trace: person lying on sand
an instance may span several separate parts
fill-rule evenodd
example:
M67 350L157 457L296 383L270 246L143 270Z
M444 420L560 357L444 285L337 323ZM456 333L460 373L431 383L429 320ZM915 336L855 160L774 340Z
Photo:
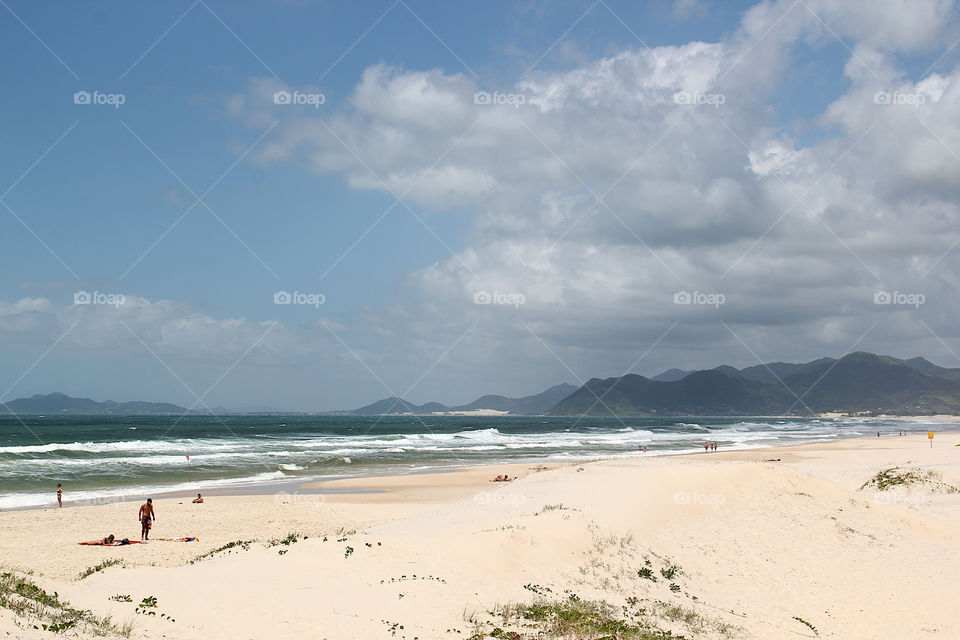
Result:
M202 497L200 493L198 493L197 498L192 501L192 503L196 504L200 504L204 503L204 499Z
M506 482L511 481L511 480L508 475L498 475L495 479L490 482Z
M149 532L152 527L152 522L156 520L155 512L152 503L152 499L148 498L145 504L141 505L138 516L142 526L142 531L141 536L142 540L149 540Z

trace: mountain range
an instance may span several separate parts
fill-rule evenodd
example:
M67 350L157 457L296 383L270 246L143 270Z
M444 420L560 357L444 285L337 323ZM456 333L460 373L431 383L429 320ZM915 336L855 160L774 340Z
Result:
M450 407L436 402L431 402L420 405L416 405L396 397L387 398L349 412L355 415L427 414L449 412L458 412L488 410L504 411L515 415L542 415L578 389L576 386L564 383L552 387L538 394L518 398L514 398L498 395L485 395L468 404Z
M670 415L806 415L823 412L912 415L960 412L960 370L940 367L922 358L902 359L856 351L839 359L823 358L805 363L776 362L739 369L725 365L713 369L690 372L672 369L652 378L631 374L616 378L592 379L547 411L547 415L634 416Z
M108 401L100 402L87 398L74 398L59 392L47 394L39 394L26 398L21 398L0 404L0 416L11 413L25 415L68 414L75 415L79 414L98 415L108 414L117 415L156 415L171 414L182 415L190 411L175 404L166 403L135 401L124 402Z
M727 415L806 415L826 412L905 415L960 414L960 368L943 368L921 357L905 359L858 352L835 359L826 357L804 363L773 362L739 369L725 364L708 370L670 369L650 378L634 374L604 379L594 378L579 387L568 384L556 385L538 394L515 398L488 394L466 405L448 406L434 401L418 405L393 396L354 410L329 412L341 415L382 415L427 414L492 410L517 415L590 416ZM211 411L192 411L172 403L97 401L54 393L0 403L0 414L43 415L61 414L162 415L205 414ZM212 413L296 413L261 405L234 410L215 408Z

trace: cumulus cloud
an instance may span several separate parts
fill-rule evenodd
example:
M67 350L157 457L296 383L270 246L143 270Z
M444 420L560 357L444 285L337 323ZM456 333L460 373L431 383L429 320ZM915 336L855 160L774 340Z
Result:
M366 70L348 101L331 112L282 117L279 132L257 160L298 162L318 172L337 174L356 189L388 190L429 211L466 207L475 216L466 246L454 256L406 275L407 306L416 319L405 330L429 335L451 321L478 322L488 353L498 347L515 354L542 348L529 329L546 337L562 357L609 373L609 359L643 350L675 319L684 325L663 347L678 352L716 348L715 362L737 353L751 360L727 327L735 326L769 357L816 355L849 347L875 320L885 320L872 347L906 354L934 346L928 326L944 338L957 333L944 320L960 312L953 291L958 254L950 251L960 215L957 204L960 157L960 70L955 68L912 79L898 65L899 56L944 46L955 28L949 1L760 3L745 14L740 28L724 41L623 51L564 72L535 73L514 85L484 88L462 74L374 65ZM818 134L805 144L775 122L767 99L788 81L791 58L799 47L820 47L839 37L853 49L845 71L851 85L817 117ZM872 298L876 290L924 291L925 309L877 306ZM521 292L526 300L518 314L473 303L476 291ZM720 307L673 304L676 291L723 292L726 302ZM271 88L254 80L249 91L229 104L249 106ZM259 122L264 101L237 116Z

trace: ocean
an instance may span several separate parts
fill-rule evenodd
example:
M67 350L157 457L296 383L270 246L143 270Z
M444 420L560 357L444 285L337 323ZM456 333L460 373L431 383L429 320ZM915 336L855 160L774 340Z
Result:
M370 417L289 415L233 415L225 416L8 416L0 417L0 508L54 506L56 483L62 483L67 501L113 500L176 491L198 491L358 475L423 472L457 466L509 462L555 462L703 451L704 441L717 441L721 450L744 449L780 444L821 441L876 433L921 432L943 424L912 420L857 418L606 418L411 416ZM637 451L642 446L649 448L645 455Z

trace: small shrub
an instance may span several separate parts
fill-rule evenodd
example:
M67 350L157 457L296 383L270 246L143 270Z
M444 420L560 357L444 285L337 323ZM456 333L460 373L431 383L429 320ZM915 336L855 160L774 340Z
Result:
M122 564L122 561L118 559L110 559L92 567L89 567L83 571L78 576L78 580L82 580L88 577L109 567Z

